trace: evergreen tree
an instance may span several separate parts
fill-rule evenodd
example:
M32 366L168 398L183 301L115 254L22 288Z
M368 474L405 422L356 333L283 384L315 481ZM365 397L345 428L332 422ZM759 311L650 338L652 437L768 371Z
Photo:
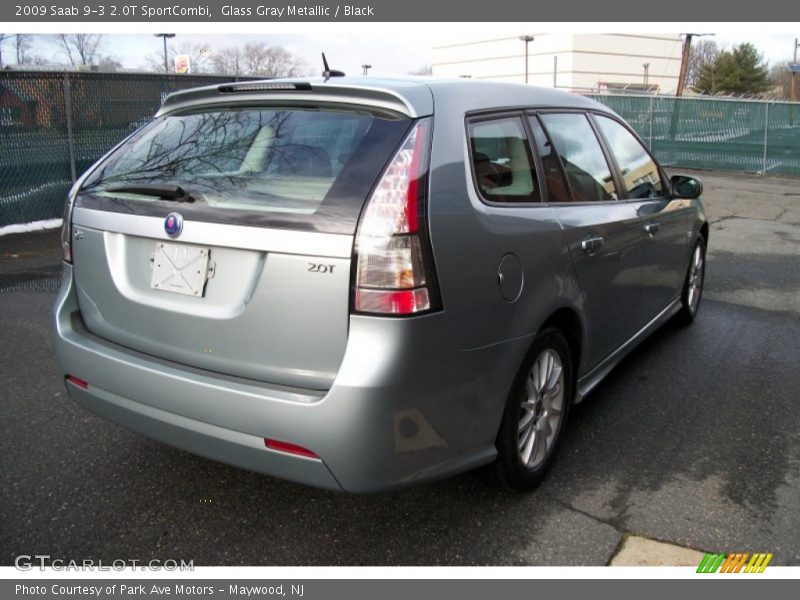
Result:
M712 61L705 64L700 67L695 87L700 92L711 94L723 93L734 94L759 94L769 90L769 70L762 57L751 43L743 43L730 50L723 51Z

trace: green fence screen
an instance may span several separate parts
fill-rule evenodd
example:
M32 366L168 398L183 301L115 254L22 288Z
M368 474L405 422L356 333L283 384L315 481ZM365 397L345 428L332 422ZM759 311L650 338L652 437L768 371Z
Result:
M662 164L680 167L800 175L800 103L701 98L645 96L593 95L595 99L611 108L630 123L650 146Z
M0 71L0 226L60 217L66 192L72 181L115 144L152 117L168 93L197 86L234 81L231 77L112 73ZM649 145L663 164L672 166L800 175L800 104L733 100L612 95L591 96L613 109L629 122Z

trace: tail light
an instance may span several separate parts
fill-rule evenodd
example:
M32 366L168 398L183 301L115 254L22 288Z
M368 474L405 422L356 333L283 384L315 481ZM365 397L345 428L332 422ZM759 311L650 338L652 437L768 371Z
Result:
M431 119L417 121L384 172L367 203L360 220L355 242L356 264L353 306L357 313L393 315L417 314L441 308L426 225L425 214Z

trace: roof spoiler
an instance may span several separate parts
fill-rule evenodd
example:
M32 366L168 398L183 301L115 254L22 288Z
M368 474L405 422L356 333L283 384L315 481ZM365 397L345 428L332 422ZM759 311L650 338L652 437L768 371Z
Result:
M232 101L263 101L267 102L282 101L321 102L366 106L401 114L413 118L425 116L432 114L433 108L429 90L423 87L404 95L390 88L357 85L353 85L333 80L328 83L279 80L254 81L227 83L181 91L170 94L156 114L157 117L179 110L202 106L230 106Z

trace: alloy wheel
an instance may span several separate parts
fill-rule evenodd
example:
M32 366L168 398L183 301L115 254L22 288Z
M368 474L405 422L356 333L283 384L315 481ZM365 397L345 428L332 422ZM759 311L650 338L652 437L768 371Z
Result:
M692 260L689 276L687 299L688 308L691 314L695 313L698 307L702 290L704 274L704 258L702 246L699 243L695 248Z
M518 430L517 448L522 463L529 469L535 468L546 460L554 445L564 410L564 379L565 375L561 357L553 348L547 348L541 352L534 362L525 384L525 395L522 401Z

